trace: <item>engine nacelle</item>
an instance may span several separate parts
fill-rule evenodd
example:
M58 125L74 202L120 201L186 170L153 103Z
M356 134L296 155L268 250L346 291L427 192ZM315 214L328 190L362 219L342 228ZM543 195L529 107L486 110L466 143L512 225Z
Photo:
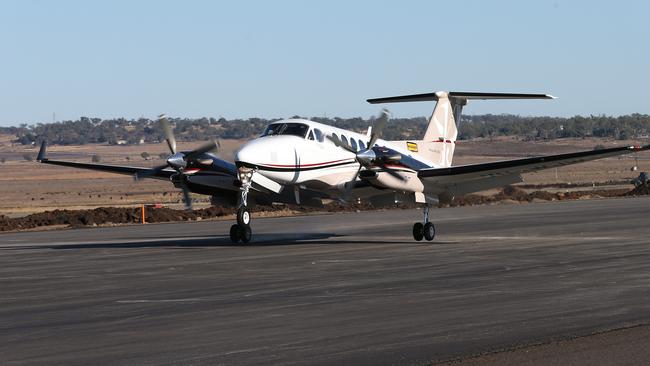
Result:
M398 191L415 192L423 192L424 188L422 181L418 177L416 172L412 172L394 171L395 175L386 172L378 171L365 171L360 174L360 178L379 188L385 188Z

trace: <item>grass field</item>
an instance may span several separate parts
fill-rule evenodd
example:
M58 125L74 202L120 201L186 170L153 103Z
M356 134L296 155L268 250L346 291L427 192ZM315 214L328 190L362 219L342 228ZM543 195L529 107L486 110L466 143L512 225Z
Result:
M172 207L181 207L181 193L169 183L155 180L134 181L132 177L42 164L27 161L22 157L27 152L35 157L39 147L27 147L11 143L12 136L0 135L0 158L6 159L0 166L0 213L9 216L21 216L26 214L59 208L77 209L104 206L131 206L146 203L164 203ZM526 142L512 138L490 140L458 141L454 165L509 159L538 155L565 153L592 149L599 144L608 147L650 143L650 141L629 141L586 139L566 139L547 142ZM638 171L630 171L636 163L634 156L607 159L524 175L526 183L535 184L558 183L598 183L633 179L641 171L650 171L650 153L639 153L638 158ZM89 162L93 154L99 155L102 163L136 166L155 166L164 163L159 154L169 152L165 143L130 146L113 146L92 144L79 146L49 146L48 153L49 158ZM219 156L232 161L233 153L243 140L222 140ZM208 196L194 195L195 207L205 207L209 205ZM179 143L179 150L190 150L204 142ZM148 152L153 159L145 160L140 156L142 152Z

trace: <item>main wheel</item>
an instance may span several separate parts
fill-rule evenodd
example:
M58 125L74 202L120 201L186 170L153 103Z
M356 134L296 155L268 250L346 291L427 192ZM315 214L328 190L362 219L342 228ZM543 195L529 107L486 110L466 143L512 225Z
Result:
M251 226L239 226L238 231L238 236L242 243L249 243L252 237L252 231L250 227Z
M435 228L434 224L430 222L428 222L424 225L423 229L424 233L424 238L428 241L430 241L434 239L436 231Z
M238 243L240 239L239 238L239 225L237 224L233 224L230 229L230 236L231 242L236 243Z
M414 224L413 229L413 236L416 241L420 241L423 240L424 236L424 225L420 222L418 222Z
M243 206L238 209L237 214L237 221L240 226L248 226L250 223L251 218L250 213L247 206Z

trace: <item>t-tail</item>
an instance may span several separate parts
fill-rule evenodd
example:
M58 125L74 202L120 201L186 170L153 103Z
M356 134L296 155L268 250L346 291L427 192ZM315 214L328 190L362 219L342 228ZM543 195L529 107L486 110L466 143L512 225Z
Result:
M435 167L451 167L458 131L458 127L461 120L462 109L470 99L556 99L552 96L547 94L494 93L468 92L452 92L438 91L438 92L380 98L366 100L372 104L429 101L437 102L430 118L426 131L422 140L390 141L398 145L401 144L406 149L419 155L433 163Z

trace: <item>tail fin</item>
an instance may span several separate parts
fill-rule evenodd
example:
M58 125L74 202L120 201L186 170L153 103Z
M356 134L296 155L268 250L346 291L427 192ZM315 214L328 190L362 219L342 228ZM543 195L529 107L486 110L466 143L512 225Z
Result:
M416 152L439 167L451 167L455 147L455 143L458 133L458 127L461 120L462 109L467 103L469 99L554 99L555 97L545 94L486 93L466 92L449 92L439 91L439 92L392 97L371 99L366 100L371 104L388 103L426 101L437 101L436 105L431 116L423 140L415 142L405 142L407 150Z

